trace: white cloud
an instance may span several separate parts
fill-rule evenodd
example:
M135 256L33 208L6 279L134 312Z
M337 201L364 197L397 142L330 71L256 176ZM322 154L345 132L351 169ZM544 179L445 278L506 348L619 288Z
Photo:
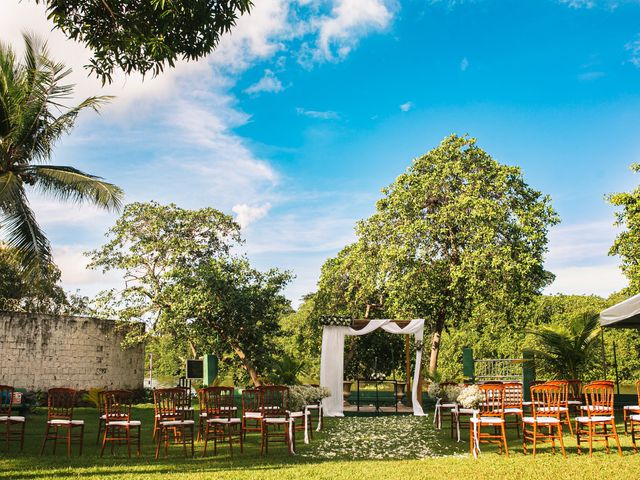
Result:
M412 109L414 108L414 106L413 102L409 101L400 105L399 107L402 112L407 112Z
M619 230L612 225L612 221L601 221L555 227L551 230L549 236L549 251L546 258L545 267L557 276L555 280L545 291L545 293L584 294L597 294L605 297L627 285L627 281L619 269L617 258L608 256L608 252Z
M313 54L314 60L319 61L326 60L333 61L345 58L356 45L361 37L373 31L382 31L388 28L393 17L396 6L395 2L380 0L334 0L332 9L330 14L311 22L312 27L318 30L318 38L316 44L317 49Z
M284 88L283 84L271 70L266 69L263 77L259 81L245 89L244 91L249 94L256 94L265 92L272 93L276 93L281 92Z
M585 72L578 75L578 79L581 81L592 81L596 80L605 76L605 73L600 71L591 71L589 72Z
M558 0L560 1L560 3L568 5L571 8L577 8L575 9L584 8L588 8L588 9L592 8L596 6L596 4L595 0Z
M303 108L299 107L296 110L297 114L305 116L316 119L328 120L333 119L339 119L339 114L334 111L325 111L307 110Z
M265 217L271 208L270 202L259 206L252 206L245 204L238 204L233 206L232 210L236 215L236 222L244 229L250 224Z
M465 71L467 70L469 66L469 62L466 56L461 60L460 65L460 70L464 72Z
M62 272L62 281L64 288L70 291L80 290L85 295L94 296L102 290L121 287L124 282L120 273L116 271L111 271L105 274L98 270L90 270L85 267L90 260L83 253L96 247L81 244L57 245L53 249L54 260Z
M630 53L629 61L635 66L640 68L640 34L637 39L633 41L628 43L625 47Z

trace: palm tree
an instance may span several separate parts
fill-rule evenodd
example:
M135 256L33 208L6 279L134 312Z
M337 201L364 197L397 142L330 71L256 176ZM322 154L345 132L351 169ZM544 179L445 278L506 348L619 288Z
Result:
M585 314L571 319L564 325L546 326L537 331L530 332L537 337L539 348L534 351L535 356L543 361L543 367L546 371L557 379L581 379L588 369L599 362L599 351L601 344L599 324L597 315Z
M96 111L103 102L108 101L110 97L89 97L74 108L66 107L63 102L69 99L73 91L73 85L61 85L62 80L70 74L71 70L49 58L46 44L32 35L24 34L25 50L24 57L20 63L11 47L0 42L0 231L7 246L15 250L26 273L45 270L52 260L50 244L37 222L27 198L26 186L58 199L90 203L108 209L119 210L123 193L120 188L97 177L68 166L54 166L48 164L56 141L71 130L80 111L86 108L91 108Z

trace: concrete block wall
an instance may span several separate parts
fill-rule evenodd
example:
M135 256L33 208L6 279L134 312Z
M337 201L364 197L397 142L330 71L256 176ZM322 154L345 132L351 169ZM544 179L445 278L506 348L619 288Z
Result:
M114 321L94 318L8 312L0 312L0 383L30 390L45 390L55 387L67 387L85 390L96 387L133 389L142 387L144 372L144 350L142 345L125 349L120 346L124 336Z

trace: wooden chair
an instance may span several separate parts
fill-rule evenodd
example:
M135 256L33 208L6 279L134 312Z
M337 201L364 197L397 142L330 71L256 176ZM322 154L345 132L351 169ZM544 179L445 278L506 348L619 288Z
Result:
M100 456L102 457L107 443L111 443L111 452L113 455L114 445L127 443L128 456L131 457L131 448L132 432L134 433L133 438L137 444L137 449L136 454L140 457L141 449L141 422L138 420L132 420L131 415L132 400L133 396L130 391L120 390L115 390L111 391L105 391L103 396L105 415L105 425L101 451Z
M11 441L16 440L20 440L20 450L23 451L26 420L24 416L12 415L12 410L14 395L14 388L6 385L0 385L0 428L4 423L5 429L4 434L0 433L5 440L7 453L9 450ZM13 427L19 425L21 427L15 431Z
M504 410L505 388L503 384L485 384L477 386L484 397L475 416L470 419L470 441L471 453L476 457L479 453L479 449L480 443L495 443L499 445L500 453L505 452L509 457L508 446L506 440ZM482 432L485 427L490 427L491 432Z
M637 452L636 440L635 435L636 437L635 427L640 424L640 413L632 413L627 416L625 410L625 432L627 429L627 422L630 422L631 434L634 451ZM640 405L640 381L636 381L636 390L638 402L638 405ZM635 410L628 409L632 412ZM627 408L625 405L625 409Z
M203 433L204 441L204 445L202 455L205 456L208 442L212 438L214 442L214 454L217 454L217 445L218 441L228 442L230 455L233 456L233 444L236 440L240 445L240 451L243 452L243 438L242 423L241 419L235 416L234 393L234 387L217 387L216 386L206 388L202 390L202 401L206 415L206 425Z
M184 404L184 389L179 387L173 388L154 389L154 402L157 427L156 459L159 457L160 444L164 442L164 448L165 456L168 455L169 434L173 434L176 444L180 438L183 447L185 456L187 456L187 433L189 433L192 458L194 453L194 425L195 423L193 419L184 419L185 410L181 408Z
M40 456L44 453L46 444L49 440L53 440L53 451L55 455L58 440L66 440L68 457L71 457L71 447L72 443L79 443L79 455L82 455L84 431L84 420L73 420L73 411L77 394L76 390L68 388L53 388L48 391L48 401L47 420L44 439L41 447ZM60 429L66 430L66 434L60 435ZM79 430L78 434L74 435L74 430Z
M241 420L243 436L244 436L245 441L247 432L259 432L262 436L262 424L261 401L261 389L244 389L242 392L242 415Z
M515 426L518 438L520 438L520 425L523 419L523 408L522 404L523 400L523 385L519 382L504 382L505 391L504 408L505 426L509 426L511 425ZM508 419L509 415L513 417L513 421L509 422Z
M281 442L288 446L289 453L293 453L294 449L294 432L288 410L289 406L289 389L285 386L265 386L260 388L260 408L262 428L261 454L267 454L270 441Z
M313 430L314 432L313 424L314 412L317 419L317 431L322 431L323 416L323 412L322 401L318 401L310 404L306 406L306 410L310 413L308 418L309 426L309 432L312 439L313 437ZM309 384L309 386L314 387L319 387L319 384Z
M631 420L630 418L632 415L636 415L640 414L640 380L635 382L635 386L638 400L636 405L625 405L623 408L623 413L624 425L625 433L628 433L628 425Z
M572 379L567 381L568 383L568 400L567 402L570 409L573 409L576 414L579 412L579 408L583 405L582 398L582 390L583 386L581 381L577 379Z
M434 420L437 429L441 429L442 425L443 415L447 414L450 422L450 433L452 439L454 436L454 425L456 421L455 415L456 415L457 402L443 402L439 399L438 399L435 406ZM459 385L455 382L444 382L439 385L443 388L450 386L455 386Z
M542 409L546 409L546 413L552 416L557 416L559 420L563 421L568 427L571 435L573 435L573 428L572 428L568 402L569 396L569 382L565 380L555 380L547 382L548 385L555 385L561 387L561 400L559 405L550 406L548 405L541 408L541 412L545 412Z
M96 445L99 445L101 440L102 434L105 426L106 420L106 415L104 406L105 402L104 396L105 390L99 390L98 393L98 430L96 440Z
M523 400L522 404L523 410L523 416L527 411L532 415L533 413L532 408L533 402L532 400L526 401ZM546 381L538 380L536 380L529 383L529 388L546 383Z
M526 416L522 418L523 438L523 453L527 455L527 443L530 441L533 445L533 454L534 458L536 454L537 442L540 440L549 440L552 444L552 450L555 455L555 441L559 440L563 455L566 459L566 452L564 447L562 427L563 423L560 417L560 409L563 399L563 388L561 385L549 384L544 384L531 387L532 409L532 416ZM547 429L547 434L543 433L545 428ZM527 429L528 425L532 429Z
M576 429L578 453L581 453L581 435L588 435L589 447L589 455L592 457L593 441L601 440L605 442L606 453L609 453L609 438L614 437L620 457L622 453L616 429L614 413L614 389L613 384L600 382L592 382L584 387L585 404L587 416L580 416L576 418Z

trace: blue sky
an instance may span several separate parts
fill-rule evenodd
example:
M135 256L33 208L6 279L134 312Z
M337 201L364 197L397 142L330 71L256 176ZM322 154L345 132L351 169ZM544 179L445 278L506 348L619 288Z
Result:
M297 277L286 292L296 305L302 294L313 291L322 263L353 239L353 224L372 213L381 188L391 183L414 159L452 132L478 137L479 145L501 162L520 166L529 184L550 195L563 223L552 231L547 267L558 276L548 292L608 294L626 285L613 258L606 256L614 237L613 210L604 200L605 194L634 188L638 181L627 168L640 157L640 1L556 0L516 1L480 0L406 0L258 0L252 16L246 17L213 55L199 63L182 64L156 79L120 78L104 91L81 70L88 53L50 29L39 6L16 0L4 0L0 17L0 39L18 44L20 29L30 29L47 34L53 54L74 68L79 96L108 92L118 96L100 115L84 114L72 135L60 143L54 161L99 174L125 188L128 201L159 200L190 208L212 206L234 215L243 226L246 252L259 268L275 266L292 270ZM81 252L99 246L115 217L88 207L66 206L35 196L34 207L52 242L66 287L90 294L120 283L120 276L85 271Z

